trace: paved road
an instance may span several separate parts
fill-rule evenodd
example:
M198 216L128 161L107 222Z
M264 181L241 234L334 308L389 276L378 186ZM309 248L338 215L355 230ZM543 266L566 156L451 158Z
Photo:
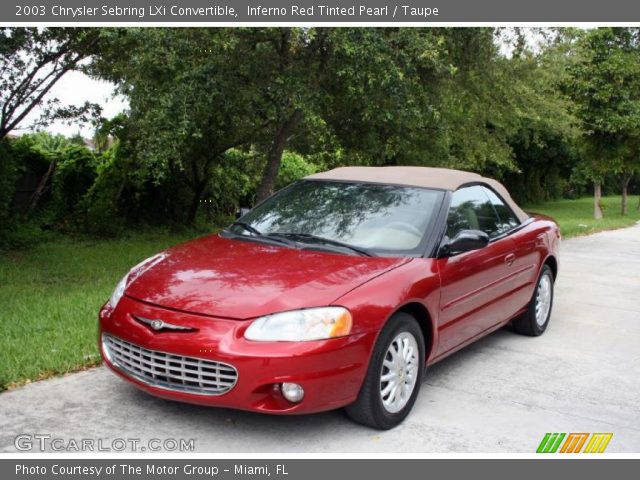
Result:
M212 452L533 452L545 432L614 432L608 452L640 452L640 226L564 241L553 316L546 334L536 339L519 336L503 329L430 368L412 415L398 428L382 433L350 423L340 411L302 417L279 417L192 406L157 399L136 390L102 368L37 383L0 395L0 451L14 452L14 436L20 433L48 433L67 440L91 437L107 439L126 437L143 439L173 437L195 439L196 451Z

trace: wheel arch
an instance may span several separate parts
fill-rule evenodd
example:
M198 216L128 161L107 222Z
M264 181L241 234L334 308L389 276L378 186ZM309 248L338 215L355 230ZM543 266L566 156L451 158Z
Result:
M558 269L558 263L556 257L553 255L549 255L545 260L543 264L543 265L547 265L551 268L553 275L553 280L557 279Z
M417 301L412 301L403 305L393 312L390 318L397 313L407 313L416 319L422 331L425 343L425 360L429 360L434 352L437 335L433 318L427 308L421 303Z

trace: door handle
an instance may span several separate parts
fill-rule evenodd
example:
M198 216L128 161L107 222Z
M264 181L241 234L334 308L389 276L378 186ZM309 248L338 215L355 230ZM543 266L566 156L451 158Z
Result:
M513 265L514 262L516 257L515 254L511 253L512 254L508 254L505 258L505 263L509 266Z

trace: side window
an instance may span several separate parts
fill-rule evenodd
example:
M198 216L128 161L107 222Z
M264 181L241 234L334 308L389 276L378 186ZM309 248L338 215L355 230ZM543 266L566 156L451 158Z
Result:
M519 225L520 223L510 208L491 188L483 188L495 210L500 220L501 224L500 228L502 232L506 232Z
M447 237L452 238L462 230L474 229L483 231L488 234L490 238L496 237L503 233L501 220L499 219L493 206L485 192L483 187L476 185L477 186L464 187L454 192L453 194L447 222Z

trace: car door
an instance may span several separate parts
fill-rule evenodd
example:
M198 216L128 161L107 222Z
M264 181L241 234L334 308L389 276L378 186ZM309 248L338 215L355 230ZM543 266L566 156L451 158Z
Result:
M521 224L514 213L503 199L494 191L490 188L484 188L501 222L501 227L504 232L511 231L510 236L513 241L515 257L514 261L509 270L509 282L510 290L505 307L505 314L513 315L527 306L530 300L537 281L538 269L544 259L545 243L545 231L528 227L524 224L520 229Z
M483 186L474 185L461 188L453 193L448 214L446 235L451 238L461 231L471 229L484 231L490 237L490 243L484 248L438 259L437 263L441 281L440 313L438 322L439 334L438 356L445 354L505 320L509 314L505 309L511 289L508 281L515 257L515 244L512 238L505 234L505 226L499 217Z

